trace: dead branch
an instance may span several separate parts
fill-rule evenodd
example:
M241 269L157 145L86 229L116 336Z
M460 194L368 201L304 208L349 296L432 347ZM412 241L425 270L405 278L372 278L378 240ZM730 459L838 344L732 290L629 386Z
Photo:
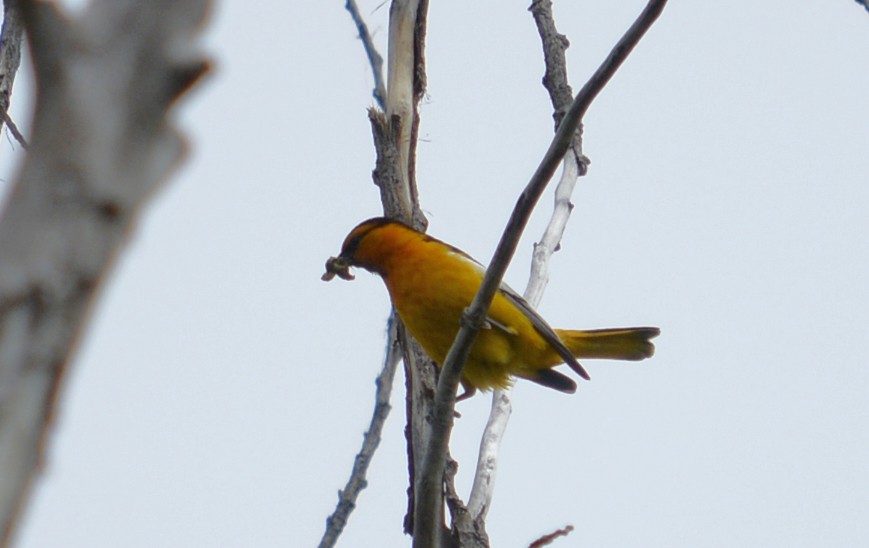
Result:
M0 121L0 129L5 122L14 138L26 149L27 145L26 140L11 119L8 114L14 82L20 64L21 54L21 47L23 39L23 26L17 0L4 0L4 14L2 28L0 32L0 113L2 113L2 121Z
M347 8L356 24L375 77L375 97L385 111L368 109L376 153L376 162L372 177L380 191L384 212L387 217L401 219L424 231L427 222L419 206L415 177L415 154L418 129L418 103L425 90L424 50L425 26L428 0L393 0L390 10L388 64L388 88L384 90L382 84L382 58L376 50L354 0L347 0ZM401 347L407 382L407 430L409 479L408 510L404 524L405 532L412 534L416 460L420 460L428 435L428 424L431 413L437 367L407 332L393 311L394 323L390 329L389 348ZM363 443L368 444L374 428L370 428ZM345 504L349 515L353 504ZM327 528L327 536L333 527L331 522Z
M564 157L561 177L555 191L555 201L552 215L541 239L535 246L532 258L530 277L523 297L535 308L539 303L549 279L549 262L552 255L558 248L573 206L570 201L577 179L581 175L585 175L587 162L581 153L581 120L568 154ZM500 447L512 410L512 388L494 390L489 418L481 440L474 480L468 504L469 510L476 521L483 521L490 506L493 495ZM551 0L535 0L529 9L532 13L541 38L544 55L545 72L542 82L550 96L554 111L555 129L560 124L572 100L572 90L568 82L565 51L569 45L568 39L557 31L552 11Z
M442 367L435 397L435 412L431 428L431 436L425 455L423 472L419 475L415 513L416 529L414 539L414 547L435 547L439 545L438 528L433 527L425 531L426 536L419 535L420 524L436 522L440 514L442 485L446 451L453 422L456 392L463 365L518 243L519 238L533 208L573 140L579 123L592 102L663 10L666 0L650 0L643 12L615 47L601 66L580 91L565 115L547 152L519 199L510 218L479 290L468 310L462 316L462 326Z
M345 7L350 14L356 27L371 68L374 80L374 88L372 94L378 105L381 109L385 109L386 91L382 73L383 59L375 47L367 26L359 11L358 7L355 0L347 0Z
M397 333L397 316L393 313L388 321L387 347L382 371L376 379L375 405L369 428L364 434L362 447L354 460L353 470L344 489L339 492L339 502L333 514L327 518L327 529L318 547L322 548L331 548L335 545L345 526L349 517L356 505L356 501L361 491L367 487L367 471L381 440L382 430L391 408L389 404L396 368L401 356Z
M567 525L566 527L557 530L549 534L542 536L530 544L528 548L541 548L550 544L558 538L569 535L575 528L571 525Z

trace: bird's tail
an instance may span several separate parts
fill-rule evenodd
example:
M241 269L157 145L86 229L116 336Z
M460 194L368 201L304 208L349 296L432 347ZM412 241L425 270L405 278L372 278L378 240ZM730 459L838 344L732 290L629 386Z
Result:
M591 330L555 330L557 334L577 358L630 360L636 361L651 357L654 353L655 348L650 339L660 335L660 329L652 327L639 327L637 328L615 328Z

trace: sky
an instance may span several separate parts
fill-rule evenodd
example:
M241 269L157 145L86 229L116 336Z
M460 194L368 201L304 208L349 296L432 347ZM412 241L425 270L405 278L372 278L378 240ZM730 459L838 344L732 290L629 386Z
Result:
M576 530L554 546L636 547L869 546L869 334L869 14L851 0L673 2L591 107L585 119L585 151L592 163L573 196L575 207L539 310L555 328L655 325L662 329L654 359L639 363L587 362L592 379L571 396L518 382L487 526L493 547L518 547L570 523ZM317 544L367 428L384 348L388 295L377 277L361 272L353 283L320 281L324 263L358 221L380 214L379 194L371 182L374 155L366 109L373 104L371 71L342 1L288 2L218 2L205 29L203 48L216 64L212 75L177 108L176 120L190 142L190 157L145 210L101 296L69 371L42 472L17 536L17 547L234 547L309 546ZM427 38L428 91L424 101L417 173L430 233L488 263L513 204L548 146L552 125L538 36L525 1L431 2ZM405 505L404 380L399 374L382 443L341 546L406 546L401 529ZM568 64L572 86L578 90L643 7L643 1L559 1L554 5L559 29L569 37ZM458 489L467 496L490 398L480 395L461 405L450 448L460 464ZM551 212L551 191L540 201L505 281L524 289L531 250ZM385 54L387 3L357 0ZM0 177L6 190L21 152L7 139L0 143ZM26 73L13 96L13 116L25 132L29 129Z

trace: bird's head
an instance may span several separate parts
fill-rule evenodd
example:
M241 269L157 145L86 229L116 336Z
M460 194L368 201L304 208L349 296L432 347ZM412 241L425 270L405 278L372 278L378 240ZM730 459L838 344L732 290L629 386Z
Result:
M398 221L382 217L377 217L365 221L356 226L347 236L344 241L339 256L329 258L326 262L326 270L321 279L325 281L330 281L336 276L346 280L353 280L354 276L350 272L350 267L361 267L381 275L385 274L388 262L392 254L401 240L419 235L421 233Z

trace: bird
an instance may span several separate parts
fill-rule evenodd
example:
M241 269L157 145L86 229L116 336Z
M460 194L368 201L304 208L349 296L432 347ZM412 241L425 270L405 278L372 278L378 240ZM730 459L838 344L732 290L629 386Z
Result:
M354 280L349 267L359 267L378 275L383 279L396 312L411 334L438 365L442 364L458 332L463 312L470 304L482 283L486 268L461 250L397 220L381 217L375 217L362 222L350 231L343 243L339 256L328 258L322 280L329 281L336 276L346 280ZM582 378L590 380L589 375L577 358L599 358L636 361L651 357L655 349L651 339L661 334L657 327L638 327L583 330L553 329L518 293L502 283L495 296L463 369L461 381L464 391L456 400L468 398L478 390L484 391L511 386L514 378L524 379L571 395L578 387L572 378L552 368L565 363Z

